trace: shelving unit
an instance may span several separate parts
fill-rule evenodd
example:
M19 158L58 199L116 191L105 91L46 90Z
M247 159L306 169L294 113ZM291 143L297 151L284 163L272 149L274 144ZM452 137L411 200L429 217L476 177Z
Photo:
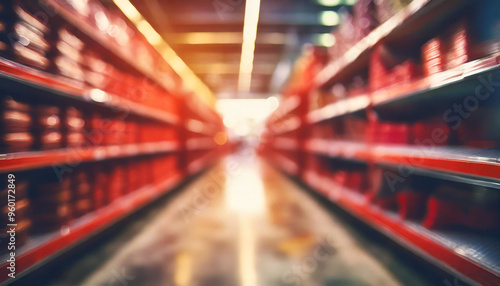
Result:
M121 191L118 198L94 208L84 215L72 219L69 223L54 231L30 232L25 245L16 245L16 277L49 261L127 216L164 195L192 176L204 170L235 147L226 140L216 140L217 136L227 139L221 117L211 107L202 102L198 96L188 91L189 85L162 59L160 64L168 68L170 81L160 76L156 66L149 66L137 59L132 52L112 41L106 33L101 33L87 21L60 1L48 0L43 2L45 12L49 13L50 20L56 19L57 23L78 31L86 45L110 57L109 62L118 67L127 75L142 77L155 84L156 92L165 101L158 104L127 98L125 94L115 93L92 87L83 81L76 81L55 73L20 64L10 59L0 57L0 91L2 96L14 95L25 104L43 104L65 108L72 107L83 113L95 113L112 118L118 114L122 115L118 120L134 123L138 129L149 127L157 128L152 132L141 134L131 142L94 142L87 138L83 144L73 147L40 150L33 147L30 151L0 154L0 174L16 174L35 173L43 169L69 165L73 171L81 171L80 165L96 167L89 172L91 178L96 172L113 164L120 172L139 172L144 166L153 168L150 180L134 190ZM118 14L138 36L137 41L141 41L152 51L156 51L139 31L128 22L123 14ZM1 253L1 283L7 279L7 253ZM157 133L162 133L162 129L172 139L158 139ZM93 192L97 187L97 177L89 181ZM169 169L155 170L157 163L163 163L160 167ZM36 181L29 176L30 183L37 185ZM111 187L103 191L111 193ZM90 199L94 200L97 196L93 194ZM113 9L114 13L118 13L119 9ZM98 170L97 165L105 166ZM166 158L168 162L160 161Z
M182 181L182 176L177 174L158 185L154 185L146 186L128 195L123 197L102 209L97 210L82 217L76 220L70 225L57 231L32 236L28 242L20 248L16 250L16 268L18 275L22 275L25 270L29 271L30 268L49 259L53 256L61 253L110 226L131 213L147 205L174 188ZM2 263L0 273L4 277L8 277L8 263ZM1 256L4 262L9 258L7 253Z
M379 45L390 45L403 50L417 44L421 45L433 37L433 31L456 19L468 9L472 9L477 2L468 1L415 0L397 14L377 27L338 58L333 59L315 74L305 74L304 78L313 77L313 81L300 96L302 100L294 113L283 107L278 108L281 112L270 117L259 151L262 156L286 174L302 180L321 195L387 236L440 268L471 284L496 285L500 284L500 239L494 229L490 232L464 227L427 229L423 225L421 219L402 217L393 206L384 205L377 196L386 179L377 177L387 170L401 177L400 186L410 188L407 179L416 176L444 184L489 188L492 193L500 188L500 164L498 148L481 149L454 143L444 146L439 144L427 145L411 144L412 137L408 135L407 144L389 142L397 133L386 135L388 142L382 142L371 133L384 124L404 125L408 133L413 132L412 126L416 121L426 123L422 118L444 105L460 102L464 97L475 94L477 89L483 86L480 79L497 79L500 75L500 55L498 51L435 74L393 84L372 90L367 83L364 90L317 107L316 98L333 92L335 84L345 82L361 72L369 70L371 56ZM285 122L295 117L300 126L294 126L292 133L285 128L276 128L279 123ZM359 134L350 137L346 130L360 129ZM360 180L364 180L361 189L354 189L348 184L359 184ZM301 83L290 82L286 90L292 90ZM350 182L349 174L354 170L359 170ZM392 189L393 204L399 204ZM424 196L430 196L431 190L423 190ZM450 127L450 138L457 132ZM410 170L408 174L399 170ZM345 122L352 124L347 128Z

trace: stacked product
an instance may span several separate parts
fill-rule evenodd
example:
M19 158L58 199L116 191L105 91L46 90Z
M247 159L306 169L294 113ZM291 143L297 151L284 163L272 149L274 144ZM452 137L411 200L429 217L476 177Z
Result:
M369 75L369 81L370 89L373 91L396 84L403 83L409 83L421 77L420 65L413 59L404 57L396 56L392 50L385 46L379 44L376 48L371 57Z
M37 232L44 232L60 228L69 224L72 218L72 212L73 208L72 201L72 179L69 174L58 174L51 168L41 170L34 176L35 180L31 183L31 198L33 205L32 219L34 223L34 227Z
M40 21L35 15L41 8L36 3L25 4L12 0L2 1L2 8L0 11L0 56L4 57L23 64L40 69L48 69L50 62L49 56L50 48L50 30L47 24Z
M108 180L109 180L108 190L107 203L110 203L121 197L124 193L125 185L124 183L126 178L124 177L125 173L124 165L119 161L110 162L109 168L110 168Z
M1 96L0 113L0 153L5 153L29 151L33 143L33 137L30 132L32 121L30 106L19 102L15 99L9 96Z
M92 200L92 193L90 181L89 173L86 166L82 168L78 168L73 176L73 192L72 205L74 219L91 211L93 207Z
M447 228L455 226L460 226L483 230L500 229L500 196L498 190L494 189L451 182L443 182L430 197L427 203L427 213L422 225L429 228Z
M69 147L76 147L81 146L84 142L84 133L85 121L81 112L73 107L65 107L64 122L64 135L65 142L64 146Z
M85 78L82 66L83 60L82 52L85 47L84 43L76 36L74 30L68 26L63 26L58 31L58 40L56 44L56 53L54 57L54 66L55 70L54 73L59 74L74 80L81 82L83 82Z
M58 148L62 147L63 140L62 139L61 125L60 114L60 108L55 106L43 105L35 106L35 122L33 126L33 132L35 136L35 150L44 150Z
M7 235L8 237L0 241L0 245L1 247L0 252L8 251L13 249L8 247L9 242L11 241L9 232L10 228L9 224L17 224L15 234L15 241L14 245L17 247L25 243L28 237L28 232L32 224L30 217L30 201L28 198L28 182L22 179L15 177L10 177L5 174L1 176L2 180L0 184L0 200L6 203L2 204L0 222L2 234ZM7 201L14 201L15 197L15 204L8 204Z

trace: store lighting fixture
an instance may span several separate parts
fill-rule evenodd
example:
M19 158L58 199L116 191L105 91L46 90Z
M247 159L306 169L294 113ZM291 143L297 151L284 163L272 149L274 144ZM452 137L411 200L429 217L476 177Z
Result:
M336 40L335 36L329 33L325 33L321 34L318 34L314 37L316 38L315 40L318 46L330 47L334 45L336 41Z
M246 1L245 8L245 12L243 34L243 38L242 49L239 72L238 84L238 88L239 92L248 92L250 91L252 75L253 65L255 46L259 16L260 6L260 0L256 0L254 1Z
M147 40L162 56L170 66L183 80L186 87L191 90L204 102L211 106L215 103L215 97L210 89L205 84L185 63L165 41L161 36L140 13L129 0L113 0L117 6L137 28L144 36Z
M323 6L330 7L332 7L340 5L343 1L341 0L318 0L317 3Z
M141 14L138 11L128 0L114 0L114 2L119 8L127 17L130 20L134 23L135 23L139 22L142 18Z
M148 42L154 46L156 46L162 43L162 38L155 30L147 21L143 19L144 20L139 21L136 26L137 26L138 30L145 36Z
M339 24L340 20L340 18L337 12L333 11L322 11L320 15L320 23L325 26L335 26Z
M340 5L344 5L351 6L355 4L356 4L357 0L317 0L317 3L322 6L329 7L335 7Z
M105 92L105 91L98 89L91 89L89 92L89 96L93 101L101 103L107 102L110 99L108 93Z

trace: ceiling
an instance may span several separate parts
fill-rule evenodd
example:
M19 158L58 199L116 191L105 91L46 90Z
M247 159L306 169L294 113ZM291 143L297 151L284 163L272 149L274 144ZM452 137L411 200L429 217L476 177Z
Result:
M267 97L272 94L278 92L286 79L292 63L300 52L304 43L316 43L320 34L329 33L333 27L321 25L320 12L327 10L337 10L344 5L329 7L320 5L314 0L262 0L261 2L255 50L254 64L250 92L238 93L238 77L242 46L245 5L245 0L133 0L132 3L162 36L186 63L213 92L219 98ZM330 1L346 3L341 1L329 0Z

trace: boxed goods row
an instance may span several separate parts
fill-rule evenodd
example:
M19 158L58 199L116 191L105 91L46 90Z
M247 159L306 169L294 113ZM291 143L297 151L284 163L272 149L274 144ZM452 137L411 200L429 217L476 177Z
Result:
M424 227L432 229L447 229L457 227L464 227L477 230L500 230L500 192L496 189L481 186L431 178L393 169L379 167L369 168L364 164L331 159L323 156L309 155L306 162L306 169L327 178L337 185L343 187L342 192L354 192L363 195L370 204L386 211L398 213L399 217L406 220L419 221ZM328 197L331 193L323 193Z
M467 118L464 118L459 121L455 118L449 117L444 118L434 117L424 119L413 122L378 121L369 121L360 117L342 117L331 120L321 124L312 125L310 129L310 134L312 138L339 140L343 140L381 144L397 144L415 146L429 145L436 146L452 146L470 148L498 148L500 145L500 138L495 130L498 129L498 124L496 108L489 106L477 110L477 111L469 113Z
M76 29L56 17L42 16L47 9L47 4L41 1L25 1L9 0L1 4L0 17L0 56L25 65L32 67L60 76L72 86L100 89L132 101L173 113L177 112L175 101L168 93L157 84L153 83L144 76L111 62L104 57L101 48L89 41ZM131 45L140 45L141 41L127 38L128 32L123 32L122 28L132 31L117 15L116 20L119 24L108 23L110 37L121 42L125 39ZM134 61L152 55L152 51L144 47L140 49L147 55L134 56ZM164 61L148 61L151 67ZM83 3L79 5L99 5L97 0L96 3ZM106 17L104 12L98 9L101 16L95 18ZM166 72L158 71L163 76ZM76 1L70 1L73 5Z
M500 194L497 189L489 188L476 185L453 182L415 175L405 176L397 171L383 168L377 168L371 174L372 190L369 196L373 204L390 211L397 211L401 218L420 221L424 227L434 229L461 227L479 230L500 230Z
M124 119L117 116L106 116L96 112L88 112L69 106L58 106L47 104L33 104L19 100L20 96L14 97L5 95L1 97L0 114L0 153L8 153L35 150L43 150L67 147L94 146L142 143L146 142L177 141L177 133L174 127L152 121L138 120L130 115Z
M373 92L396 85L418 83L425 78L452 69L458 68L471 61L497 54L500 41L498 30L498 15L490 12L500 10L499 1L482 0L469 7L468 15L458 14L452 19L438 28L426 32L424 37L419 36L414 39L407 39L412 44L406 44L403 38L396 43L383 40L368 52L369 60L365 67L348 70L346 75L341 75L328 90L321 90L311 93L312 103L309 109L316 109L345 98ZM336 42L329 50L329 59L333 62L343 56L355 44L381 23L387 20L387 16L392 15L401 9L411 1L390 1L364 0L357 2L353 9L353 16L344 10L341 23L334 31ZM323 56L313 53L304 53L303 57L324 68L325 64ZM308 71L306 77L315 77L322 68ZM308 64L298 61L296 69L305 70Z
M78 166L70 172L59 172L53 168L31 171L27 174L16 174L11 186L15 190L12 194L16 199L14 221L10 220L8 204L3 207L1 215L2 229L8 224L17 223L16 234L16 246L20 246L26 242L29 234L44 233L60 229L71 224L72 220L104 207L116 200L134 191L140 191L142 187L159 184L177 174L177 157L173 155L163 155L152 157L142 157L132 160L121 160L87 164ZM9 192L7 174L2 174L0 197L6 203ZM7 243L3 239L1 243ZM6 250L7 246L1 249Z

